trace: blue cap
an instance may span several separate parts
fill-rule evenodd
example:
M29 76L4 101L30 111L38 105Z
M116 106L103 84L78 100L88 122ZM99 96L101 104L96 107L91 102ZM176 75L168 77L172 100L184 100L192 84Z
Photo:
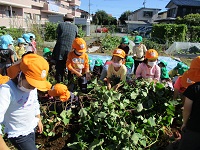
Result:
M24 39L22 38L18 38L18 43L21 44L21 43L24 44L26 43Z
M27 43L31 43L30 39L30 35L26 33L22 35L22 36Z
M32 33L28 33L30 37L32 36L35 40L35 35Z
M0 38L0 45L2 49L8 49L8 46L11 44L13 44L13 38L9 35L2 35Z

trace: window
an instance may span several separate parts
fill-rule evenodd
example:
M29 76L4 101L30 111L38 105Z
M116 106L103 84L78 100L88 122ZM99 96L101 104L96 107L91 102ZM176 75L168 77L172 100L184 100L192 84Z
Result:
M176 8L171 8L173 9L169 9L167 13L167 17L174 17L172 18L176 17Z
M37 14L33 14L33 19L36 21L40 21L41 19L41 15Z
M35 20L38 21L42 20L41 19L41 15L36 14L35 16Z
M24 13L24 18L27 19L33 19L31 17L31 13Z
M5 13L7 17L11 17L15 16L15 10L14 12L13 10L11 15L11 10L6 10Z
M151 11L144 11L143 13L143 17L152 17L153 16L153 12Z

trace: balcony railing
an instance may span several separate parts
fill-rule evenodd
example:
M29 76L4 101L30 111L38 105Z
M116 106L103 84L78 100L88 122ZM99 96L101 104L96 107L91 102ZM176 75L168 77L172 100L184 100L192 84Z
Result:
M35 1L32 0L32 3L30 3L34 6L41 7L42 8L44 4L44 2L39 0L33 0Z
M0 21L0 26L4 26L8 28L12 27L15 28L31 28L33 24L39 24L41 25L46 24L44 23L49 21L46 19L39 20L29 19L27 17L27 19L20 17L11 17L13 18L5 17L0 17L1 23Z
M74 6L80 6L81 2L80 0L70 0L69 3L69 5Z
M71 12L71 10L66 8L64 8L55 4L53 4L49 3L51 4L45 3L43 8L44 9L40 11L53 14L66 14Z
M12 6L20 8L31 8L31 5L32 1L20 0L1 0L0 3L0 4Z

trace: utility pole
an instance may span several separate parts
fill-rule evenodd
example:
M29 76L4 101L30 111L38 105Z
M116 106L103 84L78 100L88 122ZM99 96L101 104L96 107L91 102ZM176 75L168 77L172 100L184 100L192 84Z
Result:
M90 0L89 1L89 16L90 14L90 9L91 3L90 5Z

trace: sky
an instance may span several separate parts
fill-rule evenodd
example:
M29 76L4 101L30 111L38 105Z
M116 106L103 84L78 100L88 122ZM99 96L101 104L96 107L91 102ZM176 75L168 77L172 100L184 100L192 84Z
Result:
M89 2L90 4L90 13L93 14L99 10L104 10L107 14L111 14L114 17L119 18L123 12L128 11L126 10L134 11L142 7L144 7L143 2L146 1L145 7L148 8L158 8L163 9L160 11L164 11L166 10L165 7L168 3L171 0L81 0L81 4L79 8L88 12L89 12Z

